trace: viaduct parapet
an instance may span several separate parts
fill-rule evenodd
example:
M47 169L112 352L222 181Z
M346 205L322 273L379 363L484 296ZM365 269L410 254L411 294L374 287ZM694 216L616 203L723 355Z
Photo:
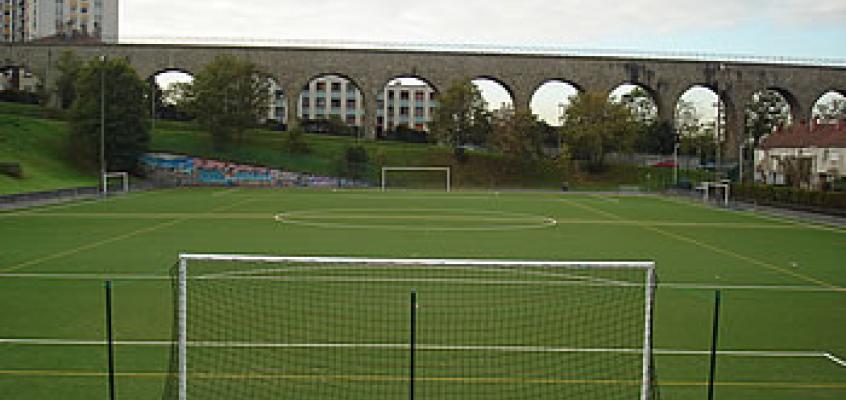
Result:
M288 121L295 121L299 94L311 79L326 74L336 74L350 80L362 90L364 107L363 125L366 137L375 138L376 97L388 82L398 77L416 77L428 83L437 91L442 91L455 82L466 79L489 78L503 85L510 93L517 110L528 108L533 94L544 83L555 80L569 83L581 91L595 91L609 93L619 85L627 83L639 85L652 94L658 107L658 116L661 121L673 123L676 104L684 92L696 85L712 89L725 104L727 158L736 159L744 125L744 109L757 90L770 89L780 92L788 101L794 121L810 120L813 105L820 96L829 91L846 92L846 68L818 66L626 58L514 54L489 54L452 52L272 47L248 47L122 44L104 45L7 44L0 47L0 66L22 66L34 73L49 87L53 87L57 76L56 63L61 53L69 50L84 58L101 56L126 58L144 79L167 70L178 70L194 74L220 54L229 54L250 60L269 72L283 90L287 103Z

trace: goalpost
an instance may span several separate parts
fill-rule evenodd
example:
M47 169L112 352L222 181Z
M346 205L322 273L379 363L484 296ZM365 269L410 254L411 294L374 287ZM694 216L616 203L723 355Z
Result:
M443 173L444 179L443 184L447 193L451 191L451 167L382 167L381 172L381 189L384 193L388 188L388 176L390 172L406 172L417 173L434 172Z
M165 400L266 398L309 399L354 398L383 399L409 398L470 399L655 399L655 383L652 356L652 318L656 277L654 262L596 262L431 259L394 259L203 254L182 254L172 272L174 295L174 337Z
M713 198L723 205L727 207L729 203L730 191L730 184L722 182L703 182L696 188L703 192L703 201L707 202L711 201L712 195L713 192ZM717 197L721 192L723 196Z
M115 178L120 180L120 192L125 193L129 193L129 174L126 172L105 172L102 177L103 183L103 195L107 196L109 192L109 180Z

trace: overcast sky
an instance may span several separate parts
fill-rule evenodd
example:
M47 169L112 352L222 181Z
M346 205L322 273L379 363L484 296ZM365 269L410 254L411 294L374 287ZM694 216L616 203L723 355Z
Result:
M502 46L557 46L574 48L701 52L706 53L846 59L846 0L630 0L626 1L574 0L430 0L415 2L388 0L120 0L120 37L125 41L153 38L174 39L184 37L246 39L370 41L497 45Z

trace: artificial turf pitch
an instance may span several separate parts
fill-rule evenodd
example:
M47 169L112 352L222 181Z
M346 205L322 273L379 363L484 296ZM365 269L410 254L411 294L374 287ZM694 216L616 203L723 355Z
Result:
M103 280L114 280L118 399L160 399L171 348L160 342L171 340L172 306L168 273L180 252L413 258L481 258L541 260L656 260L659 278L655 319L656 365L662 399L705 399L713 293L722 287L723 303L718 364L716 399L846 399L846 366L836 363L846 355L846 231L745 213L720 210L663 197L502 192L397 192L221 189L178 189L141 193L99 201L75 203L0 214L0 399L80 399L107 398L103 307ZM494 394L508 381L478 383Z

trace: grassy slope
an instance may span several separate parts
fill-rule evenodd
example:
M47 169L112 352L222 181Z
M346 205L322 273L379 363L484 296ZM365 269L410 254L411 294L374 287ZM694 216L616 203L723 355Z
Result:
M406 166L451 166L453 170L453 184L457 187L498 188L558 188L562 180L569 181L571 188L589 190L617 189L621 185L638 185L655 188L657 183L671 182L671 171L667 169L615 167L599 174L573 173L566 177L552 161L518 166L499 155L473 152L466 163L457 163L448 147L383 141L357 141L353 138L318 135L305 135L312 150L310 154L289 154L284 147L286 133L266 130L247 131L242 141L223 150L214 149L208 135L192 123L157 121L150 151L170 152L331 176L337 175L337 160L341 159L346 148L360 142L367 148L371 162L368 178L373 182L379 181L379 165ZM66 134L66 125L60 121L45 119L43 110L36 106L0 102L0 161L17 161L23 163L26 177L23 181L0 176L0 193L13 193L94 184L94 179L80 172L64 160L62 144Z
M59 188L96 185L96 177L82 172L67 160L65 147L66 133L66 124L57 121L32 117L25 113L33 108L2 104L2 110L15 112L15 114L0 113L0 161L22 163L24 178L20 180L0 174L0 194L4 194L47 190ZM20 110L24 115L16 114Z

